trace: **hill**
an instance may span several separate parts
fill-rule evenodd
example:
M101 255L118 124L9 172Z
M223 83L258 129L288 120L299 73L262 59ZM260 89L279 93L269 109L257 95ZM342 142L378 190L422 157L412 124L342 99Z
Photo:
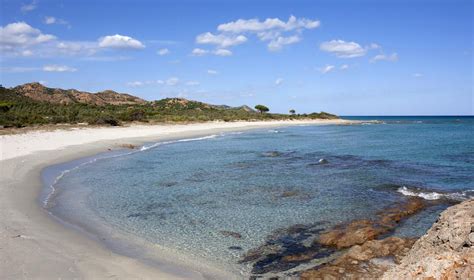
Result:
M169 98L153 101L147 101L132 95L108 90L96 93L92 93L69 89L49 88L37 83L29 83L11 88L0 87L0 127L18 127L47 124L68 123L72 124L83 123L101 125L119 125L123 122L198 122L218 120L226 121L247 120L253 120L317 118L337 118L337 116L323 112L309 114L295 115L259 113L248 106L232 107L224 105L214 105L182 98Z

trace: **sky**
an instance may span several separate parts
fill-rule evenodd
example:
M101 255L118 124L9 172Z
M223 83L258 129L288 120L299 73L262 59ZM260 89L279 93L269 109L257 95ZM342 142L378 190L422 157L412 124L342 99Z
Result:
M135 95L148 100L155 100L167 97L180 97L216 104L226 104L231 106L265 104L274 112L287 113L291 108L300 113L325 111L342 115L472 115L474 106L473 95L473 0L462 0L336 1L243 1L201 1L89 0L75 1L29 0L22 1L0 0L0 83L7 88L35 81L54 88L72 88L93 92L109 89Z

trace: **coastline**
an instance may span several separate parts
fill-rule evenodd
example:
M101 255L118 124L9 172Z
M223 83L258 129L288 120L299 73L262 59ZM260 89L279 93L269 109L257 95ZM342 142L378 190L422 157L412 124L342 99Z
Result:
M165 263L159 267L152 267L134 259L111 252L101 243L54 220L40 204L38 199L42 190L41 171L46 167L105 152L112 148L122 148L126 144L138 145L146 142L195 137L224 132L297 125L352 124L358 121L338 120L309 120L305 121L239 122L224 123L220 122L179 125L146 125L111 128L76 128L69 130L41 131L31 131L23 134L5 135L0 136L1 145L0 162L2 173L0 180L0 233L0 279L34 278L121 278L144 279L158 278L175 279L202 279L214 275L222 275L220 271L210 271L209 275Z

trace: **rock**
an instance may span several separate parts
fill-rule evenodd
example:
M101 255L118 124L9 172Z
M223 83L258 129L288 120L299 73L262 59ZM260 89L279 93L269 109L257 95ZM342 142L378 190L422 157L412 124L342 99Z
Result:
M299 193L299 191L295 190L291 191L286 191L281 194L280 197L284 198L289 197L297 196Z
M418 212L424 208L424 202L419 198L412 198L404 202L383 210L378 214L374 220L368 220L366 219L353 221L345 225L340 225L333 228L322 233L316 242L318 242L323 245L336 247L337 249L348 248L355 245L362 244L369 240L372 240L383 234L387 233L394 229L401 220Z
M401 261L400 264L390 269L384 274L382 279L470 279L474 279L474 250L472 241L474 230L474 200L472 199L449 208L442 213L436 223L429 229L427 233L418 240L407 254Z
M322 158L317 162L320 164L325 164L329 163L328 160L327 160L323 158Z
M315 267L302 272L300 275L302 280L323 279L332 279L334 276L337 279L377 279L381 277L386 270L395 265L395 260L400 259L403 255L404 249L409 248L413 245L414 239L406 239L395 237L389 237L384 239L367 241L362 245L356 245L352 247L347 251L330 263Z
M281 155L281 153L277 151L270 151L262 153L263 156L266 157L277 157Z
M228 249L231 250L242 250L242 247L238 246L229 246Z
M227 237L232 237L237 239L241 239L242 237L243 236L239 233L230 231L220 231L221 234Z
M130 149L136 149L137 147L136 145L130 144L121 144L120 147Z

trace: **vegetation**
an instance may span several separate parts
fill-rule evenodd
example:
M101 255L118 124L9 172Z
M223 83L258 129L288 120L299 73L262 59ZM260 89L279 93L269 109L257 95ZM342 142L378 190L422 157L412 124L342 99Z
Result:
M297 112L293 109L292 109L288 111L290 112L289 113L292 115L293 115Z
M263 105L255 105L257 106L253 107L261 113L264 113L269 111L269 108Z
M318 113L297 115L275 114L261 114L246 106L239 107L215 106L200 102L177 98L170 98L139 104L131 104L115 105L107 104L102 106L78 102L61 104L35 100L18 91L14 88L5 88L0 86L0 127L22 127L26 126L65 123L74 124L83 123L99 125L120 125L127 122L199 122L219 120L224 121L249 120L270 120L308 118L337 118L336 116L322 112ZM257 106L261 112L267 112L269 108Z

